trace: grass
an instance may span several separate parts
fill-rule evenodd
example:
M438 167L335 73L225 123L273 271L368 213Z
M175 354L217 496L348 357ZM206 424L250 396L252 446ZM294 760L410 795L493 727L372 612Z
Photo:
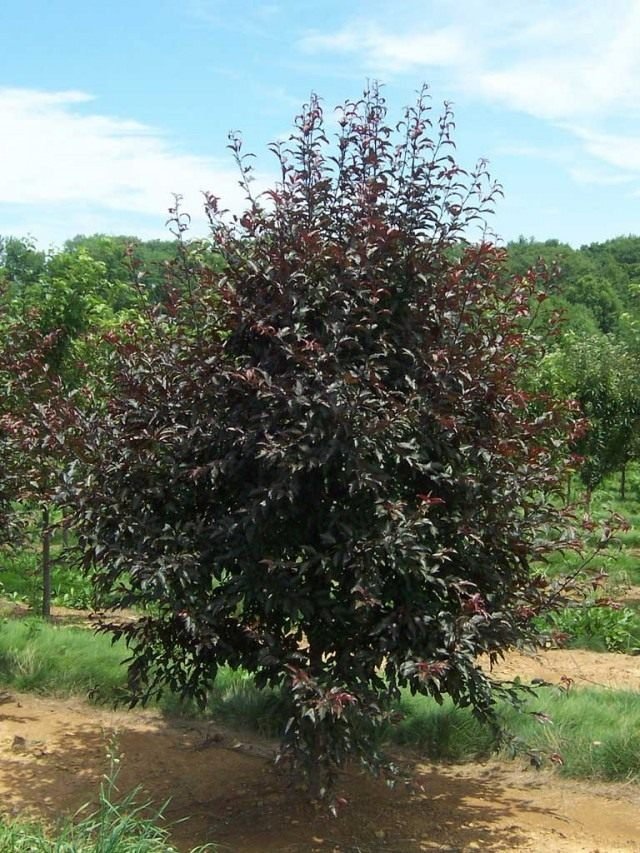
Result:
M117 758L113 758L110 771L100 787L98 809L83 817L79 817L88 807L81 808L74 818L61 821L52 831L40 823L0 820L0 853L178 853L177 849L170 843L169 830L162 825L164 808L153 809L149 802L138 802L140 791L136 789L124 798L117 798ZM217 849L214 845L208 844L194 849L190 853L201 853Z
M126 667L122 665L129 652L123 642L113 643L108 635L96 634L86 628L57 626L34 617L19 620L7 618L0 620L0 683L19 691L30 691L59 696L81 695L95 702L115 703L126 696L127 684ZM265 735L277 735L280 720L277 715L278 699L274 691L256 689L251 678L245 673L222 669L208 700L207 714L232 725L254 729ZM154 705L168 714L194 716L200 713L195 703L184 701L167 691Z
M601 535L600 529L594 532L590 543L595 552L587 568L593 574L604 572L607 577L606 582L583 601L576 601L574 605L540 620L540 627L543 632L549 631L567 635L566 645L572 648L582 648L597 651L613 651L637 654L640 649L640 605L635 601L628 601L622 606L609 606L597 600L611 598L615 602L630 585L640 585L640 465L630 465L627 474L627 495L624 501L619 497L620 475L613 475L607 478L593 495L589 513L595 520L603 520L613 512L625 518L631 527L626 531L619 531L605 547L596 550L597 542ZM570 551L564 554L555 552L542 567L543 572L551 577L570 573L578 569L583 562L583 556ZM578 507L582 496L575 489L572 497Z
M121 696L126 685L126 674L122 662L126 655L124 644L113 644L108 636L95 634L83 628L57 627L34 618L16 620L7 618L0 621L0 681L18 690L43 692L58 695L79 695L100 697L106 700L114 700Z
M512 728L520 744L526 744L530 753L539 752L541 756L557 754L562 758L561 772L569 777L607 780L640 782L640 700L637 692L616 690L584 689L573 689L565 692L556 688L542 688L535 699L527 703L527 713L523 715L506 706L501 709L501 716L507 728Z
M166 693L159 703L162 710L169 715L182 715L193 716L201 714L233 727L253 730L266 737L279 737L286 723L287 715L278 691L274 689L257 689L251 676L244 672L223 668L219 672L214 685L208 696L206 709L203 713L193 702L184 702L174 695Z
M403 718L387 731L387 737L392 743L417 749L427 758L434 760L458 762L478 759L492 753L497 747L497 740L493 731L487 726L477 721L467 709L458 708L451 701L445 700L441 706L423 696L413 696L407 692L398 706Z
M631 691L584 689L561 690L555 687L539 688L536 697L528 700L522 712L504 703L499 704L498 717L508 736L501 752L511 755L524 754L537 766L550 759L558 763L560 773L573 778L640 783L640 703L638 694ZM488 726L476 720L468 710L457 708L448 700L441 706L423 697L406 696L400 703L404 718L390 734L393 742L419 749L427 757L434 760L467 761L486 758L499 746L498 739Z

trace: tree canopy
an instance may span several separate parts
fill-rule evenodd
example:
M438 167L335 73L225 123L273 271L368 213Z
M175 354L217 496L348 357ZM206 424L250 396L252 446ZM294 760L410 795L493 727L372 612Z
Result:
M85 421L86 447L68 479L68 498L97 587L116 591L118 605L143 607L143 619L117 629L132 646L131 681L142 696L165 685L203 700L220 666L244 667L263 685L281 687L291 712L283 749L306 773L315 796L324 793L335 769L353 752L375 765L374 730L402 686L471 706L479 716L492 715L492 683L475 659L483 652L492 658L531 632L531 618L545 603L530 563L548 548L562 518L552 498L563 469L573 419L564 404L522 389L522 377L540 355L541 342L530 321L541 300L537 274L509 275L504 251L484 240L482 226L497 193L482 164L468 173L454 162L451 111L433 119L426 92L406 111L397 132L388 126L385 100L375 87L338 111L338 140L330 144L320 103L314 97L297 120L290 142L273 146L282 179L264 198L251 196L251 168L237 139L231 140L249 201L245 214L228 221L214 196L208 199L213 246L223 260L218 270L202 267L195 281L154 313L144 330L115 342L114 387L107 409ZM480 225L480 239L469 241L470 228Z

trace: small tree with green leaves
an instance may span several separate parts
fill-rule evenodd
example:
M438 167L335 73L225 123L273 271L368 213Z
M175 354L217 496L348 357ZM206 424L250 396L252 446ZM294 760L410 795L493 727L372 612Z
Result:
M96 386L100 332L116 324L117 314L109 303L114 297L113 290L120 290L126 285L107 281L104 264L91 258L83 249L77 249L46 256L34 255L43 265L36 270L26 266L22 275L19 262L33 257L24 253L5 266L6 278L0 300L0 456L3 462L0 488L5 490L3 529L14 531L24 510L37 511L37 527L41 544L42 615L50 616L53 573L51 544L54 525L53 503L62 471L71 461L76 434L73 428L77 397L91 397L91 392L82 386L88 374L92 374L92 384Z
M570 330L563 338L560 346L541 360L536 378L542 385L577 401L587 420L585 428L577 438L574 448L580 459L580 476L586 491L588 504L592 492L607 475L617 471L621 472L621 499L625 498L625 472L627 464L638 455L638 428L640 424L640 387L635 354L624 342L599 333L588 336L579 336Z
M490 718L494 701L491 681L475 660L482 653L493 659L531 633L530 620L544 605L543 583L531 573L531 561L548 551L562 521L553 499L563 468L572 419L565 406L521 390L521 378L542 354L530 320L539 298L536 275L513 276L505 271L505 254L484 238L469 242L470 228L483 223L497 192L482 165L467 173L455 163L450 109L434 122L424 90L395 130L386 125L387 104L376 87L338 111L336 145L329 143L318 98L304 108L289 142L272 146L282 172L278 185L257 199L251 195L251 169L237 138L232 141L249 206L241 217L226 217L214 196L207 198L214 246L224 260L223 272L205 271L190 294L175 297L143 328L115 342L114 389L107 411L87 421L85 455L68 477L68 502L81 532L81 545L98 587L116 593L119 605L143 608L140 620L114 629L131 644L131 685L144 697L165 686L204 701L220 666L244 667L259 684L281 687L290 710L283 750L305 771L314 797L328 790L335 770L353 753L376 767L375 731L402 687L472 707L479 716Z

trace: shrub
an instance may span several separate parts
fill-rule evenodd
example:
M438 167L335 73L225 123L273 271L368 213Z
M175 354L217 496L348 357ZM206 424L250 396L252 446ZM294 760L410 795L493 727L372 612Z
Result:
M204 698L220 666L243 667L262 685L285 688L291 713L284 738L285 752L305 770L315 797L327 791L335 768L356 752L368 766L377 766L375 731L402 686L471 706L480 718L492 715L492 684L475 663L476 654L495 656L525 636L545 597L544 582L530 573L530 560L547 552L562 520L553 499L562 471L572 418L564 405L522 390L522 377L540 357L541 343L532 330L531 316L542 299L537 272L514 278L505 271L505 254L485 238L469 242L470 231L490 210L497 192L482 164L467 174L454 160L450 109L434 123L424 90L394 132L387 124L385 100L376 87L338 111L338 144L330 146L317 97L305 107L289 143L272 146L281 170L281 183L258 200L251 196L251 168L237 138L231 142L248 196L248 211L230 220L208 196L213 245L224 261L223 271L184 269L190 282L143 326L114 340L113 393L107 409L87 421L85 456L69 474L67 498L98 590L115 592L120 605L147 608L138 623L114 628L131 646L130 680L140 696L150 696L165 684L179 693ZM186 225L176 209L175 220L179 234Z

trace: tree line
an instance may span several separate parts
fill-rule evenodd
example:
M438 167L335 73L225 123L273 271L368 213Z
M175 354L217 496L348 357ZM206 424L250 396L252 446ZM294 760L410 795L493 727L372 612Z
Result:
M553 339L548 335L548 351L531 378L531 384L577 400L590 425L575 447L581 461L579 472L583 485L590 493L608 473L619 472L621 497L625 498L625 475L628 463L638 457L640 414L640 248L640 237L625 236L575 249L554 239L542 242L523 238L506 245L508 270L520 276L543 262L551 270L546 302L537 319L543 331L550 317L559 313L563 319ZM66 242L61 251L44 252L27 239L0 237L0 281L4 314L26 316L30 310L37 313L40 332L57 334L55 348L47 358L56 369L77 358L81 347L87 347L91 335L136 318L142 306L159 305L170 291L188 286L189 273L182 268L184 249L175 239L143 241L131 236L79 235ZM200 240L190 247L191 256L206 257L212 269L220 262L219 254Z

